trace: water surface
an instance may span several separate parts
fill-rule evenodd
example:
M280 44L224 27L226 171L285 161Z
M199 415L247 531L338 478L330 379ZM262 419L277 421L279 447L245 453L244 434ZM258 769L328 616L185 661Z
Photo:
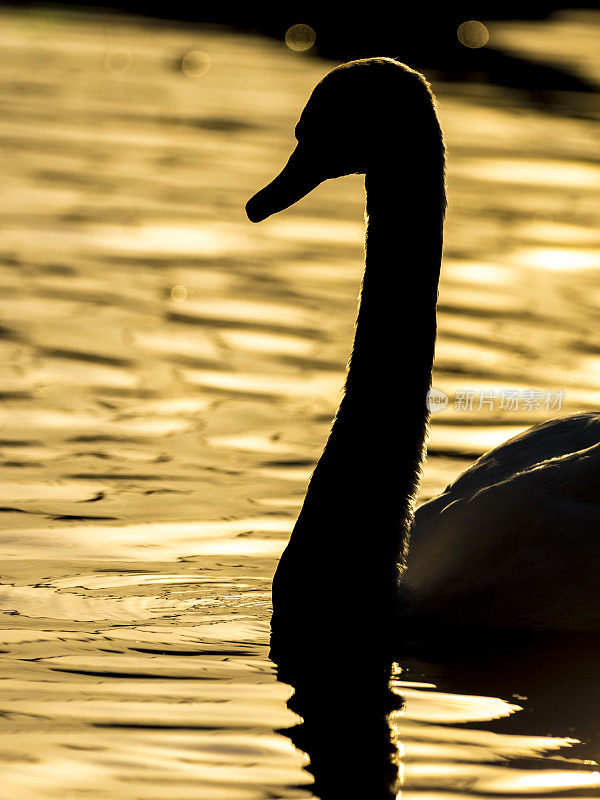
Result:
M362 631L335 663L317 661L312 672L277 672L268 657L270 581L337 405L351 339L362 257L363 199L359 177L326 184L284 215L252 227L243 216L244 201L278 169L292 146L293 123L311 88L330 66L256 37L46 11L4 12L0 29L0 147L4 161L0 209L1 503L0 730L3 798L236 800L349 796L358 785L365 796L417 798L599 796L597 650L590 642L467 648L402 657L382 667L368 664L369 631ZM522 94L476 84L466 88L437 84L450 155L447 241L439 311L440 336L433 384L450 397L448 408L434 417L421 500L439 491L479 454L514 433L554 415L600 407L598 212L599 183L597 111L569 115L569 97L556 98L561 113L531 106ZM199 50L208 71L192 78L180 68L186 54ZM394 398L382 398L382 407L394 414ZM589 17L586 30L598 31L598 17ZM560 395L560 405L545 405L548 394Z

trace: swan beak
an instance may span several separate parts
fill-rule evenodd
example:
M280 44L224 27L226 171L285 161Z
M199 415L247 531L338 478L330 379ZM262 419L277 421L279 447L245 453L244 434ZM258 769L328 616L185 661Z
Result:
M303 149L298 145L290 157L286 165L277 177L250 199L246 205L246 212L250 221L259 222L293 205L320 184L324 178L317 178Z

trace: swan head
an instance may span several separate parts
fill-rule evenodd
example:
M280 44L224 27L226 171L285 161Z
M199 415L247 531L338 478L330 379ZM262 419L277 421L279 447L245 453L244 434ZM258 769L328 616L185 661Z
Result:
M346 63L330 71L314 89L301 115L295 130L297 145L286 165L277 177L248 201L246 209L250 221L258 222L294 204L326 179L388 168L397 158L397 153L407 153L429 140L428 133L433 135L443 146L432 93L424 76L392 58L371 58Z

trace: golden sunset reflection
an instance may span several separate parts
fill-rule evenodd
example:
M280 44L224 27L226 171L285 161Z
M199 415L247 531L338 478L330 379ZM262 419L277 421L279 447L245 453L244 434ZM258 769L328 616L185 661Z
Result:
M294 145L293 127L309 92L334 63L320 56L320 30L309 14L285 22L280 36L47 6L0 8L0 146L3 156L0 253L2 382L0 386L1 616L0 639L2 800L166 800L332 799L337 778L354 770L373 780L373 800L463 800L470 797L595 797L600 787L596 642L486 647L452 640L446 653L399 653L384 676L361 665L373 641L366 626L329 673L313 658L317 676L308 688L278 672L269 656L270 584L341 396L364 255L364 180L357 175L325 182L290 210L253 227L243 214L246 200L279 170ZM533 92L490 83L473 67L470 80L450 82L439 69L430 71L447 140L449 199L433 384L447 404L433 415L418 503L436 495L483 452L540 421L586 409L600 411L600 168L597 157L599 104L593 92ZM448 39L463 58L485 57L495 48L577 67L591 81L600 82L600 14L566 11L546 21L457 21L448 26ZM383 399L373 436L399 403L393 393ZM400 234L396 269L409 270ZM403 349L398 356L396 390L402 391ZM351 576L360 589L366 569Z
M489 32L485 25L479 21L475 20L470 20L460 24L457 30L457 36L460 43L469 48L477 48L485 46L489 40Z
M290 26L285 35L285 42L290 49L294 51L305 51L311 48L314 44L316 40L316 35L314 30L308 25L301 23Z

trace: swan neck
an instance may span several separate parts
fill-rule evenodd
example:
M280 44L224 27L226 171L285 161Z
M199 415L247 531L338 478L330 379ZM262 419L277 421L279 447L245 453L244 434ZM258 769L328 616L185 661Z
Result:
M355 333L344 393L323 453L312 476L301 512L273 583L274 608L278 615L297 607L299 587L295 578L310 575L313 595L321 602L339 603L340 580L357 580L357 591L368 594L371 601L383 608L397 608L398 565L404 564L415 493L418 483L428 420L426 396L430 387L436 332L436 306L442 243L444 200L443 162L441 170L415 169L412 177L387 170L366 174L367 207L366 260Z

